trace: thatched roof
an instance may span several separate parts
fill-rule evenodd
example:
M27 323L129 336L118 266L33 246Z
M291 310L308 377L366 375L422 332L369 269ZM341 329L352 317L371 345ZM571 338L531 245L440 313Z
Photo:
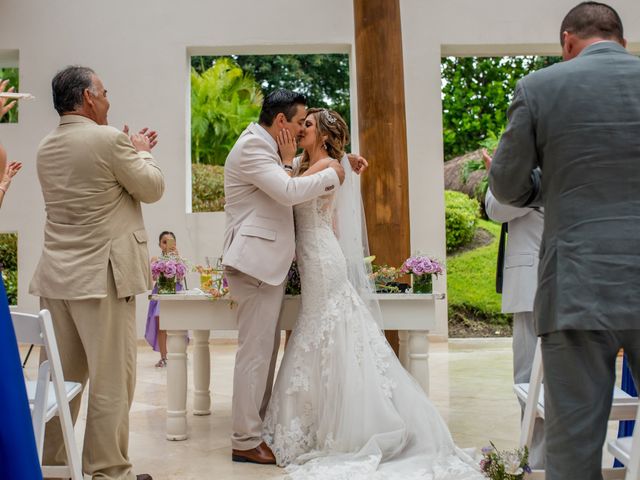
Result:
M485 174L485 170L478 170L471 173L467 179L466 183L463 182L462 171L464 164L471 160L482 160L481 149L448 160L444 165L444 175L445 189L462 192L473 198L477 198L476 191L476 187ZM485 199L477 199L482 202Z

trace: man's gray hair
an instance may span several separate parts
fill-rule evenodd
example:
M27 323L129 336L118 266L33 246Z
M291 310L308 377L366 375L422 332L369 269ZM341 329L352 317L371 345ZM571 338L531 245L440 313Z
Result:
M95 96L98 92L94 91L92 77L95 73L91 68L79 66L69 66L56 74L52 81L52 90L54 107L60 116L61 115L75 110L83 104L83 94L85 89L90 89Z

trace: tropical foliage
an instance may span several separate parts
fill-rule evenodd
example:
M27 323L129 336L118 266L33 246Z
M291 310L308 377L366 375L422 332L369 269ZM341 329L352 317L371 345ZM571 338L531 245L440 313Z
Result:
M212 212L223 211L224 207L224 167L217 165L192 164L192 212Z
M19 91L19 72L18 68L0 68L0 79L3 80L9 79L9 87L14 87L16 91ZM9 111L1 120L0 118L0 123L14 123L18 122L18 113L19 105L17 105Z
M17 304L17 254L17 233L2 233L0 236L0 263L2 267L2 278L5 284L9 304L13 305Z
M250 122L257 120L262 102L262 94L260 88L251 75L244 72L231 58L219 58L212 66L200 74L192 68L191 77L191 147L192 162L223 166L227 155L240 134Z
M485 138L492 133L496 138L506 123L506 115L517 81L524 76L534 71L560 61L560 57L518 56L514 57L446 57L441 59L444 157L447 160L477 149Z
M307 98L309 106L330 108L336 110L350 125L350 99L349 58L347 54L300 54L298 55L254 55L232 56L233 60L246 72L253 76L265 93L278 88L284 88L303 93ZM199 72L203 72L222 57L207 57L197 56L192 58L192 66Z

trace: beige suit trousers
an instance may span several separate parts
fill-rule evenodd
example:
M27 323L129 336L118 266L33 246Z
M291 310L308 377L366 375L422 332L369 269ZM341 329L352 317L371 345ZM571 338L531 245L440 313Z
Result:
M117 298L113 273L109 263L107 297L99 299L73 300L64 300L41 298L41 307L51 311L56 338L60 352L65 380L79 382L85 385L89 380L88 408L83 450L83 471L94 479L131 480L135 478L128 455L129 427L129 410L133 399L136 373L136 348L135 297ZM58 416L47 424L44 448L44 463L51 465L66 464L63 439ZM71 411L74 423L79 415L80 395L71 402Z
M262 441L262 424L272 389L277 356L281 334L278 322L281 309L286 281L277 286L267 284L234 269L226 267L225 271L229 286L231 296L238 305L237 317L238 325L238 347L235 362L232 407L232 449L249 450L258 446Z

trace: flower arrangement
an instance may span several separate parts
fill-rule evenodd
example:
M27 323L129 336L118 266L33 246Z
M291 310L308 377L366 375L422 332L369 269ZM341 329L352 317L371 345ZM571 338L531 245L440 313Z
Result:
M443 268L441 263L437 260L424 255L415 255L406 259L400 269L402 274L412 274L412 289L414 293L432 293L432 275L436 276L443 273Z
M285 290L285 294L290 295L301 295L301 284L300 277L296 261L294 260L291 266L287 276L287 282Z
M480 468L484 476L492 480L523 480L526 474L531 472L528 462L528 451L527 447L512 451L498 451L492 442L490 447L486 447L482 449L483 458L480 462Z
M372 270L370 277L374 283L376 292L381 293L397 293L401 291L396 281L401 274L399 269L395 267L391 267L387 265L378 265L372 264Z
M421 255L418 255L407 258L400 269L403 274L411 273L417 276L421 276L427 274L439 275L439 274L443 273L443 268L440 262L427 256Z
M164 294L176 292L176 282L182 282L184 279L188 270L185 262L180 256L171 255L164 255L151 261L151 272L153 280L157 282L158 289L158 293Z
M200 287L202 291L211 295L213 299L221 298L227 295L229 291L227 280L222 269L206 266L197 265L195 269L200 275Z

